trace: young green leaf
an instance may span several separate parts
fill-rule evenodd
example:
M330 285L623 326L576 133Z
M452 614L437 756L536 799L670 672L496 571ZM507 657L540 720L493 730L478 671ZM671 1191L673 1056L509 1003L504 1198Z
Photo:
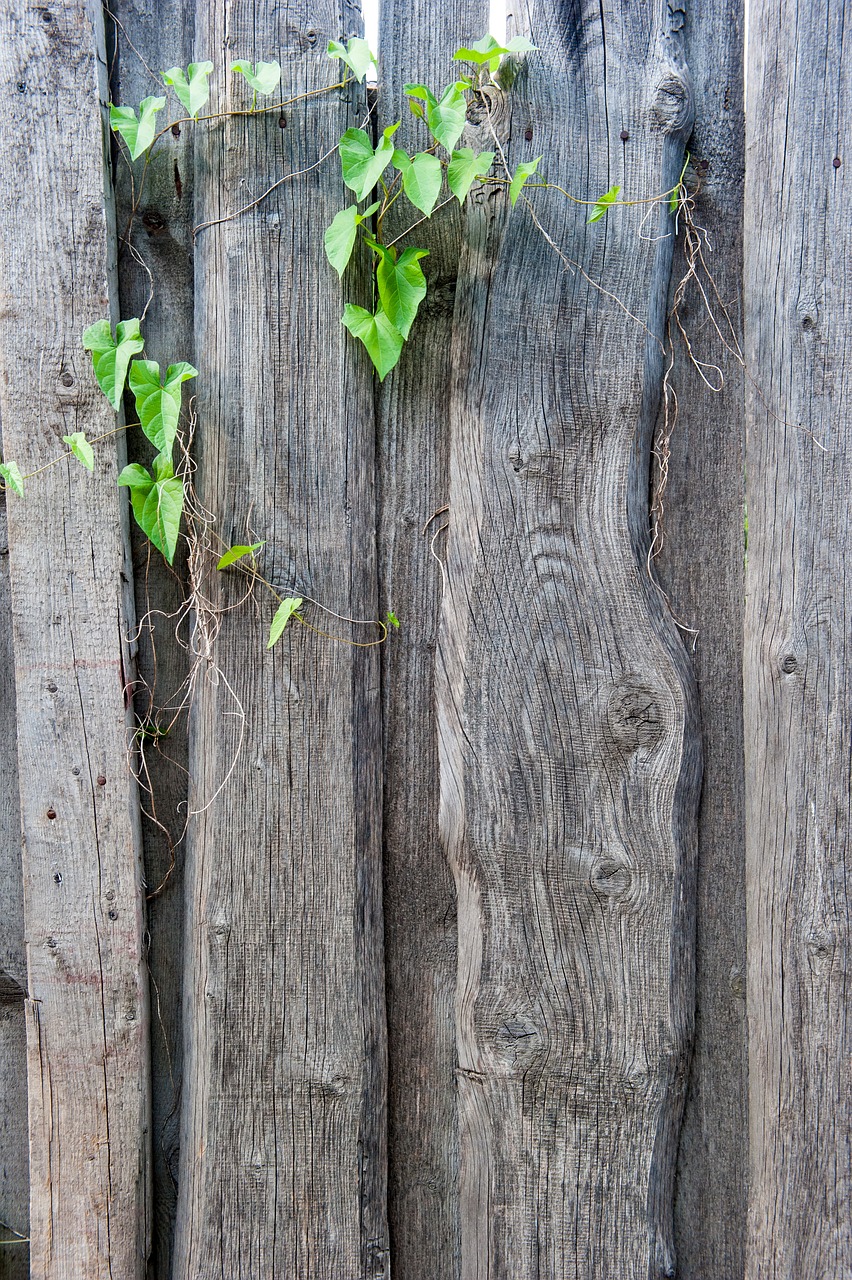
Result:
M448 185L460 204L464 202L475 180L484 176L492 165L495 153L487 151L477 155L468 147L452 152L452 157L448 170Z
M160 367L156 361L139 360L134 362L130 370L129 385L134 394L139 421L146 436L160 453L170 457L178 425L181 405L182 383L197 376L197 370L186 362L180 362L167 368L165 380L161 382Z
M399 126L398 122L385 129L375 151L366 132L360 129L349 129L341 137L339 147L343 179L346 185L355 192L359 201L365 199L376 184L393 156L394 150L391 139Z
M510 185L510 198L512 207L514 207L522 189L529 177L535 173L543 156L540 156L532 162L524 162L518 165L512 178Z
M377 271L377 284L382 310L393 327L403 338L407 338L419 307L428 290L422 269L419 264L421 259L428 255L428 251L412 247L406 248L397 261L397 250L378 245L375 241L368 240L368 245L379 253L380 259Z
M247 61L239 61L231 64L231 71L242 74L256 95L269 96L275 91L281 81L281 67L277 61L252 63Z
M168 563L172 565L176 549L184 501L184 488L182 478L174 476L170 458L160 455L154 460L154 477L138 463L128 464L118 477L118 485L129 487L131 491L131 504L137 523L156 548L161 551Z
M213 63L208 61L197 63L190 63L185 74L182 68L175 66L161 73L164 83L173 88L179 100L191 118L195 119L200 109L207 103L210 93L208 78L213 69Z
M144 346L139 319L118 322L114 339L109 321L105 319L96 322L83 332L82 341L84 348L92 353L94 371L98 384L114 410L118 410L120 404L129 363L133 356L141 352Z
M445 89L439 101L427 109L427 120L428 126L435 140L445 148L448 153L452 152L464 129L466 120L467 104L463 90L465 86L458 82L454 82Z
M290 619L297 611L303 604L303 598L285 598L277 610L272 621L267 649L272 648L281 636Z
M124 139L130 151L131 159L135 160L146 151L153 141L156 133L156 115L165 105L166 97L147 97L140 103L138 119L133 107L120 107L110 104L110 126L112 130L119 133Z
M217 570L222 571L240 559L249 554L252 554L264 546L266 542L262 541L249 545L237 544L231 547L220 559L217 564Z
M437 157L428 153L419 153L410 158L404 150L395 149L392 158L394 166L403 174L403 188L409 200L429 218L439 197L442 181L442 167Z
M88 441L84 432L76 432L62 436L63 442L68 444L74 457L92 473L94 467L94 453L91 445Z
M394 613L390 609L387 612L387 617L388 623L394 627L395 629L399 629L400 625L400 621Z
M669 202L669 211L672 215L677 212L679 204L680 196L681 183L679 182L672 191Z
M586 223L593 223L603 218L616 201L621 188L619 185L613 185L603 196L599 198L595 204L592 212Z
M399 360L404 340L401 333L394 327L384 312L380 310L374 315L363 308L352 304L346 304L342 321L343 325L357 338L363 343L382 381Z
M489 70L492 74L498 69L501 58L507 54L534 51L536 47L526 37L520 36L515 37L505 45L500 45L493 36L487 35L471 46L458 49L453 56L457 60L473 63L479 66L488 64Z
M328 57L342 60L353 72L357 81L362 82L370 67L376 63L376 59L371 52L367 41L357 37L349 40L348 47L337 41L330 40L327 51Z
M11 489L18 497L24 497L24 491L23 478L16 462L12 461L0 463L0 476L5 483L5 489Z

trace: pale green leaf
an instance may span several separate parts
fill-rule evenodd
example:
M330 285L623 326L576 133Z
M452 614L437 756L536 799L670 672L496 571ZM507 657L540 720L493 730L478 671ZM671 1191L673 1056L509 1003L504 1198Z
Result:
M404 86L404 93L411 99L415 99L420 100L426 104L427 108L431 108L437 105L436 98L430 89L422 84L406 83Z
M125 467L118 478L118 485L130 487L131 493L131 503L136 521L155 547L160 550L169 564L173 563L179 532L184 500L184 488L182 478L174 476L171 461L168 457L160 456L154 460L154 476L150 475L138 462Z
M91 445L88 441L84 432L75 432L62 437L63 441L68 444L74 457L91 472L94 470L94 453Z
M523 187L529 178L536 172L542 156L541 156L530 162L524 162L518 165L512 178L509 190L511 203L514 208Z
M588 224L596 222L604 217L612 206L616 203L620 190L620 185L614 185L601 197L596 201L591 214L587 220Z
M0 463L0 475L5 483L5 488L10 489L19 497L24 497L24 489L23 478L16 462L12 461Z
M233 564L238 560L247 555L252 554L264 546L266 542L263 541L248 545L242 544L237 544L231 547L219 560L217 564L217 569L221 571Z
M147 97L140 103L138 119L135 109L131 107L120 107L110 104L110 127L123 137L129 149L131 157L134 161L146 151L153 141L156 133L156 115L165 105L166 97Z
M105 319L96 322L83 332L82 341L84 348L92 353L94 372L99 385L114 410L118 410L120 404L128 366L132 357L144 348L139 319L118 322L114 339L109 321Z
M393 165L403 174L403 188L409 200L428 217L432 212L439 196L442 182L442 166L436 156L428 153L420 153L410 158L401 148L393 152Z
M453 55L455 59L473 63L480 66L487 64L492 73L498 69L501 58L507 54L534 51L536 47L526 37L520 36L514 37L504 45L499 44L493 36L487 35L471 46L458 49Z
M282 634L290 619L303 604L303 598L285 598L281 603L274 616L271 626L267 649L272 648Z
M376 63L376 59L370 50L368 42L364 39L355 37L349 40L348 47L337 41L330 41L327 50L328 57L342 60L353 72L357 81L362 82L370 67Z
M346 304L341 322L351 333L363 343L382 381L386 375L398 362L404 340L402 335L392 324L386 315L380 309L375 316L363 308L352 304Z
M254 92L263 96L269 96L275 91L281 81L281 67L277 61L267 62L261 61L254 65L247 61L238 61L231 64L231 71L242 74Z
M398 122L385 129L375 151L366 132L360 129L349 129L341 137L339 147L343 180L348 187L355 192L359 201L365 199L376 184L391 160L394 150L391 139L399 126Z
M407 339L419 307L428 289L422 269L419 264L421 259L428 255L428 251L412 247L407 248L397 260L396 249L380 246L374 241L367 241L381 256L377 270L377 284L382 310L394 329Z
M168 367L164 380L161 380L160 367L156 361L139 360L134 362L130 370L129 385L134 394L139 421L146 436L160 453L170 457L179 421L183 382L197 376L197 370L185 361Z
M434 139L451 154L464 129L466 120L467 105L463 90L465 86L455 82L445 89L439 101L427 109L427 122Z
M173 88L178 98L189 116L195 120L200 109L207 103L210 93L208 78L213 69L213 63L208 61L197 63L189 63L186 74L181 67L175 66L161 73L164 83Z
M400 621L396 615L391 610L387 610L387 619L390 625L392 625L395 629L399 629L400 625Z
M464 202L474 182L485 175L492 165L495 153L488 151L476 154L469 147L452 152L452 157L448 170L448 185L460 204Z
M356 206L352 205L337 213L325 233L324 238L325 252L329 262L341 277L350 260L357 236L357 229L361 219Z

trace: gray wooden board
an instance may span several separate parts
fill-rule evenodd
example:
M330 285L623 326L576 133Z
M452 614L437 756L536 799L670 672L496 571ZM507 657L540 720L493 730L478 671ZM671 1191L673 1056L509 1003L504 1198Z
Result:
M687 286L680 316L698 359L719 366L725 379L722 391L713 393L693 365L674 324L675 360L671 379L678 403L665 496L664 543L654 565L678 619L698 635L683 634L691 647L699 694L705 766L699 824L696 923L696 1035L679 1149L675 1215L678 1274L688 1280L736 1280L743 1275L747 1176L747 1081L745 1003L745 872L742 722L743 502L743 377L741 368L720 342L696 284ZM730 345L719 298L728 306L736 333L740 334L741 238L743 199L743 16L741 0L721 0L686 13L685 38L695 104L695 126L688 145L701 183L693 217L708 235L702 249L720 297L702 271L701 282ZM673 287L688 271L681 226L672 273ZM705 374L717 385L717 373L708 367Z
M813 1280L852 1275L852 1121L850 997L849 765L852 705L850 685L850 600L852 452L849 263L852 251L849 197L850 56L848 7L785 3L753 5L750 22L745 243L746 354L754 380L747 393L747 486L749 533L746 579L745 724L747 859L750 1165L748 1276Z
M186 566L183 541L172 570L133 522L131 529L137 617L140 621L137 672L146 685L137 692L136 709L141 722L169 726L168 739L144 738L143 812L145 880L153 896L148 903L148 961L151 983L152 1133L154 1215L150 1276L169 1280L177 1195L179 1110L182 1057L181 1012L183 889L181 836L186 818L187 782L186 715L175 718L173 710L181 701L189 661L176 638L175 614L185 599ZM193 139L196 126L185 123L168 132L152 151L140 192L141 159L130 168L114 142L118 235L127 234L134 198L139 206L128 237L133 247L118 243L119 298L122 317L144 316L145 356L165 366L194 358L193 301ZM111 59L111 93L117 103L136 105L150 93L167 96L160 127L185 116L184 107L156 74L176 65L185 68L193 58L193 6L181 0L159 0L154 11L146 0L113 0L115 54ZM139 429L128 433L128 456L148 462L153 452ZM187 405L195 388L191 381L183 390ZM130 403L128 421L139 417Z
M692 675L682 642L646 574L649 448L663 369L658 336L663 329L671 250L664 205L643 224L644 209L622 209L590 228L584 207L540 191L531 197L546 230L607 294L577 270L567 272L537 230L523 200L512 214L483 200L470 217L454 312L449 557L438 657L442 834L454 865L459 897L459 973L456 1005L460 1094L462 1278L672 1275L672 1184L692 1022L692 880L700 750ZM512 165L544 154L541 171L579 197L599 196L615 181L631 196L649 196L674 184L692 118L679 41L666 4L609 7L522 5L516 21L540 49L514 84L508 108L491 96Z
M387 1275L384 1028L380 866L381 816L378 651L324 638L294 621L272 652L265 647L275 602L259 587L255 604L226 615L198 681L191 730L192 818L187 847L185 1069L175 1275L180 1280L216 1274L238 1277L309 1275L315 1280ZM196 235L196 306L199 492L225 542L265 539L260 568L281 593L313 598L341 615L376 618L373 396L367 358L340 326L341 288L323 253L322 232L348 200L333 155L320 168L281 186L251 211ZM196 222L228 216L284 175L308 168L364 115L365 91L356 88L289 107L261 118L227 118L196 144ZM196 5L198 55L282 62L284 96L333 84L339 67L326 58L327 41L351 28L354 14L333 4L271 7L242 2ZM245 589L239 574L217 575L207 561L198 579L220 607L236 603ZM353 626L305 604L307 621L348 641L375 638L377 629ZM213 102L246 107L252 96L243 81L219 78ZM367 299L365 277L355 268L350 288L358 301Z
M128 768L125 693L132 671L126 633L133 619L126 600L126 525L115 481L121 448L112 441L97 449L94 477L67 460L28 482L26 499L8 507L27 957L32 1276L40 1278L143 1277L149 1243L149 1114L147 985L142 957L143 908L136 787ZM28 217L10 220L2 245L3 306L0 315L1 402L5 452L27 473L63 453L62 434L84 428L91 437L112 429L115 418L94 380L80 337L86 325L110 313L110 207L105 200L101 105L103 52L100 10L73 3L3 12L0 46L0 201L9 209L27 192Z
M400 363L378 394L380 457L380 577L382 608L391 607L403 621L383 650L384 797L384 875L389 1054L389 1210L394 1272L411 1280L453 1279L459 1267L458 1154L453 1003L456 975L455 889L438 830L437 738L434 711L434 656L441 592L441 569L429 546L443 554L445 513L435 515L448 501L449 400L453 303L461 241L461 218L456 201L404 241L430 250L424 264L429 290ZM456 48L480 37L487 28L488 6L475 0L446 5L391 3L381 5L379 129L401 118L400 145L420 149L428 145L426 128L412 118L402 87L407 82L426 83L439 92L461 68L450 60ZM385 221L386 238L394 238L422 215L402 198Z

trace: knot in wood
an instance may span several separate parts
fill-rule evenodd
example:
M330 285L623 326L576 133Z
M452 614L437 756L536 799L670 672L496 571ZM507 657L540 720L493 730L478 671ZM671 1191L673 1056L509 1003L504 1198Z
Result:
M652 127L664 133L674 135L685 135L692 126L694 115L694 106L690 83L685 74L672 68L661 76L656 86L652 100L649 115Z
M606 712L607 722L612 739L622 750L630 752L641 748L652 748L659 742L664 730L663 717L656 694L650 687L627 676L613 688L608 699Z
M600 898L625 901L630 897L634 882L633 872L626 856L620 852L606 852L594 865L591 872L591 885Z

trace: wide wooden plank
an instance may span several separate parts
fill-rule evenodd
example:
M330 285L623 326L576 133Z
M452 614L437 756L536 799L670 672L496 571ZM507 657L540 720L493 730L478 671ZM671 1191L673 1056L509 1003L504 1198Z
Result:
M670 324L675 355L670 382L677 401L669 398L669 424L662 413L657 428L657 448L672 427L659 554L654 567L685 630L698 685L705 766L699 822L696 922L696 1032L679 1149L675 1213L678 1274L686 1280L735 1280L743 1276L748 1158L745 966L744 768L742 742L742 635L744 551L743 374L732 351L740 333L744 140L743 65L743 6L740 0L717 0L690 14L683 30L695 104L695 126L688 145L692 157L689 184L700 183L688 239L699 246L713 281L697 262L698 281L679 288L692 264L683 217L676 244L669 303L678 306L678 317L714 391L691 362L675 318ZM705 292L730 352L715 331L698 284ZM722 307L726 307L735 331L730 331Z
M437 734L434 713L434 660L441 592L441 570L429 547L442 554L448 495L449 399L453 307L461 243L461 215L456 201L406 240L430 251L425 267L429 290L398 368L382 385L379 396L380 570L381 598L403 621L383 651L384 797L384 884L389 1053L389 1214L395 1272L412 1280L456 1277L459 1265L458 1151L453 1003L456 978L456 921L454 884L438 830ZM485 33L489 8L479 0L439 5L391 0L381 5L379 129L400 119L399 144L413 150L426 146L427 130L411 116L402 88L406 82L426 83L438 92L454 75L453 51ZM383 225L389 241L422 217L404 198L392 207Z
M649 457L663 365L660 347L672 255L666 207L615 210L604 222L587 226L588 210L554 193L534 193L535 210L550 237L584 270L565 270L521 201L510 218L504 205L482 200L470 219L455 311L448 564L438 659L442 834L454 866L459 898L459 972L456 1011L459 1061L463 1278L672 1275L672 1185L692 1019L692 878L700 752L692 674L681 640L647 574ZM649 196L674 185L692 112L678 34L667 5L542 4L522 4L516 21L540 49L515 83L509 107L490 94L513 164L544 154L541 171L580 198L599 196L617 181L630 197ZM491 145L485 116L479 145Z
M111 440L97 449L94 477L67 460L27 482L27 499L8 502L27 952L32 1268L33 1277L142 1277L148 1249L149 1096L147 1062L148 1006L142 947L143 914L136 787L128 766L125 690L129 676L126 526L115 481L119 450ZM3 303L0 313L0 398L5 452L26 474L63 454L62 435L79 429L96 436L113 428L115 417L95 383L80 337L87 324L110 313L110 210L105 202L100 73L104 64L100 11L79 3L4 11L0 44L0 201L9 210L27 193L28 217L10 220L1 247Z
M748 73L747 192L745 253L746 353L755 384L749 388L747 461L749 530L746 590L745 721L749 957L750 1205L746 1276L806 1279L852 1275L852 1195L849 964L850 960L849 783L852 534L849 519L852 455L849 263L852 246L848 193L849 156L844 146L852 103L847 5L814 6L786 1L752 7Z
M215 643L195 632L201 659L191 733L193 796L187 860L186 1047L175 1277L307 1276L320 1280L388 1274L385 1198L384 1026L380 875L381 807L378 654L352 645L377 635L305 605L308 621L344 641L323 638L294 621L272 652L264 649L275 602L259 588L256 607L225 615ZM284 182L245 214L197 232L198 491L225 542L263 539L262 572L281 594L308 597L350 618L376 617L373 382L365 357L341 327L342 290L323 253L322 233L347 199L334 155L312 168L365 113L365 91L357 86L255 118L227 118L196 143L196 222L226 218L287 174L311 168L305 177ZM340 68L325 57L328 39L352 33L352 13L332 3L307 6L200 2L196 6L197 53L214 59L280 60L284 98L334 84ZM234 604L245 590L239 574L216 575L215 556L197 562L200 583L217 608ZM252 102L244 81L219 73L212 101L227 109ZM366 280L355 269L348 295L366 298Z

